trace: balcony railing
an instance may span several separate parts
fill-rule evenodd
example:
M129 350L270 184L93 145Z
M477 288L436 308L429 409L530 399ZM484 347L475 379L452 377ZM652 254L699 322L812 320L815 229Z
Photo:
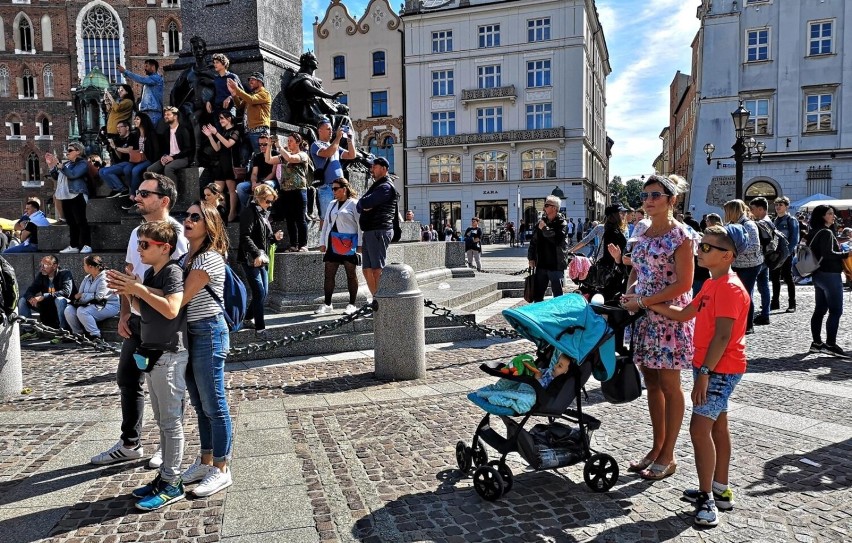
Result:
M450 136L418 136L418 147L433 147L442 146L483 144L507 142L547 140L564 139L566 132L564 126L547 129L523 130L513 130L500 132L477 134L462 134Z
M462 90L461 103L466 107L467 103L476 101L500 99L509 99L514 103L517 97L517 95L514 84L513 85L489 88L482 88Z

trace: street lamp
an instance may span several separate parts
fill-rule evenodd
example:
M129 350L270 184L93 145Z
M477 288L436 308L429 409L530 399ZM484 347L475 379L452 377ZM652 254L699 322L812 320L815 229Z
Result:
M742 100L740 100L738 108L731 113L734 126L736 139L732 148L734 155L726 158L733 158L735 162L735 198L743 199L743 161L753 158L753 149L759 164L762 160L762 156L766 149L765 143L756 141L753 137L746 137L745 132L750 116L750 111L745 108ZM712 155L715 150L715 145L711 143L706 143L703 149L707 157L707 165L711 163Z

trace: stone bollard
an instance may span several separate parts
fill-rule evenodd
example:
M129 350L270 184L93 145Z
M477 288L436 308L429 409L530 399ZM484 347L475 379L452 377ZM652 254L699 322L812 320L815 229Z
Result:
M16 321L14 324L0 324L0 401L19 397L23 386L19 325Z
M392 263L384 268L381 278L379 290L375 297L378 304L378 311L374 314L375 375L377 379L394 380L409 380L425 378L426 374L425 357L425 336L423 295L419 289L413 269L406 264Z

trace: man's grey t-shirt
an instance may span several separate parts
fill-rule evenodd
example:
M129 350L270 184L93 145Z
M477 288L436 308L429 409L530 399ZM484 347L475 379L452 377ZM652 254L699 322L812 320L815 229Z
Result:
M140 299L141 327L141 346L148 349L172 352L177 352L185 350L184 339L186 331L186 307L182 308L176 318L168 319L145 302ZM176 261L170 261L158 273L154 273L154 268L149 268L145 273L143 284L148 287L162 290L164 296L184 291L183 269Z

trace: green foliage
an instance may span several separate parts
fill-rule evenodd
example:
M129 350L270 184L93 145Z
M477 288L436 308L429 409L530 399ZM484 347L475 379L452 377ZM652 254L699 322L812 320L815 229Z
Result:
M628 180L625 186L624 200L630 207L635 209L641 206L640 194L644 183L644 180L634 178L629 180Z

